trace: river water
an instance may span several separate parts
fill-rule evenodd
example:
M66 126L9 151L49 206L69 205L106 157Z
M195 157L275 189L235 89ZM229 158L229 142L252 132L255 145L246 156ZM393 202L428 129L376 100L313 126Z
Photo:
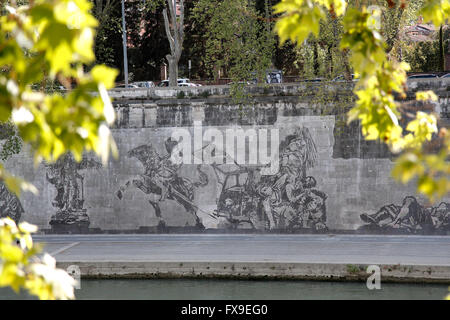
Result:
M101 299L121 299L156 300L160 299L175 300L213 300L217 299L226 300L230 299L257 300L271 299L276 300L291 300L324 299L328 300L339 299L382 299L386 300L397 299L443 299L448 292L448 285L436 284L415 284L381 283L381 290L368 290L364 282L329 282L307 281L262 281L191 279L125 280L87 280L81 279L81 288L75 291L76 298L80 300ZM8 288L0 288L0 300L23 299L31 299L25 294L17 295Z

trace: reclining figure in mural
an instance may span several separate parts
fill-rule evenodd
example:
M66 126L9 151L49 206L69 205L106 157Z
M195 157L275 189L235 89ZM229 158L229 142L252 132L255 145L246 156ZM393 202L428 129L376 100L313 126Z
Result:
M4 183L0 179L0 218L10 217L17 224L18 224L22 214L25 212L17 196L9 191Z
M449 232L450 230L450 203L442 202L439 205L430 209L430 213L432 221L435 231L442 232Z
M135 179L128 181L116 192L116 196L122 200L124 192L132 185L148 195L153 194L160 196L158 201L148 200L155 210L155 214L162 226L164 224L159 203L166 200L174 200L183 206L187 212L193 215L195 219L197 227L204 228L200 218L197 215L198 208L194 203L194 189L200 186L204 186L208 184L208 178L206 174L202 172L198 164L197 171L199 174L199 182L192 182L187 178L179 176L178 172L182 164L174 164L171 160L171 156L178 142L170 138L165 141L165 147L167 151L166 155L160 156L156 150L151 144L143 145L135 148L128 152L128 157L133 157L139 160L144 167L144 174L140 175L140 179Z
M77 163L70 152L59 159L53 164L47 164L46 180L55 186L57 192L56 196L52 202L52 206L57 208L57 213L51 218L50 225L58 224L63 225L79 224L87 227L89 224L89 218L86 212L87 210L83 208L84 204L84 177L77 171L90 168L101 168L101 163L83 156L82 162Z
M450 231L450 204L443 202L436 207L426 208L420 205L415 197L411 196L406 196L401 205L392 204L384 206L377 212L369 215L365 213L360 215L361 219L368 224L360 228L365 229L369 229L391 231L396 231L411 233L432 233L438 231Z
M222 220L218 227L235 229L240 228L279 230L291 230L310 229L316 231L326 231L326 208L325 201L327 197L324 193L316 189L317 182L314 177L306 175L308 169L315 166L317 159L316 147L308 129L300 127L292 135L288 135L282 142L280 146L280 169L278 174L269 176L261 176L259 167L242 166L235 163L230 171L229 165L213 165L214 170L221 188L215 215Z

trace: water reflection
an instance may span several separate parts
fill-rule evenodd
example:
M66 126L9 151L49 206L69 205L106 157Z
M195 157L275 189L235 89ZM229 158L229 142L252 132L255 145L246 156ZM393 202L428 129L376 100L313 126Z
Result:
M361 299L405 299L409 300L418 299L442 299L448 293L448 286L439 284L404 284L382 283L381 290L368 290L364 282L326 282L304 281L252 281L230 280L219 280L165 279L156 280L81 280L81 289L75 292L77 299L81 300L92 299L127 299L150 300L166 299L171 300L212 300L219 299L223 300L234 299L250 300L254 299L293 300L322 299L330 300L337 299L348 299L352 300ZM25 294L18 296L8 288L0 288L0 300L21 299L30 299L33 298Z

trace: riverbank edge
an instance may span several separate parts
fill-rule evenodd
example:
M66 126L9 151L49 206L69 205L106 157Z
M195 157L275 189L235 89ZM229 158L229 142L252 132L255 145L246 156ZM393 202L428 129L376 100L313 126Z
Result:
M176 279L184 278L189 279L225 279L248 280L306 280L329 281L366 281L371 274L367 272L368 264L322 263L292 263L268 262L148 262L130 261L126 262L84 261L65 261L56 263L58 268L67 269L71 266L78 266L82 279ZM381 275L381 282L402 283L435 283L450 284L450 266L415 265L395 264L379 264ZM77 270L73 267L69 270Z

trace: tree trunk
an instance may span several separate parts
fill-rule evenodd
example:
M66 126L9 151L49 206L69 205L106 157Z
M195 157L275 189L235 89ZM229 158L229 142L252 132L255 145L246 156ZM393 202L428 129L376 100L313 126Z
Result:
M169 86L172 87L177 86L178 72L178 65L179 59L171 55L166 55L166 58L168 62L169 68Z
M404 7L400 6L396 7L394 7L389 9L390 10L394 10L392 11L396 16L393 23L395 23L392 27L393 31L394 29L394 34L389 34L386 38L386 45L387 43L386 53L389 54L392 50L395 44L395 43L398 39L400 32L402 28L401 19L404 11Z
M170 87L178 85L177 81L178 77L178 63L180 59L182 50L182 46L184 38L184 1L180 0L180 15L178 20L176 16L176 8L173 0L167 0L167 4L169 8L170 20L168 16L167 9L163 9L163 15L165 26L166 34L169 41L171 54L165 55L169 65L169 85Z
M352 79L351 72L351 68L349 63L348 56L349 52L348 49L345 49L341 51L342 56L344 65L344 77L347 81L351 81Z
M329 45L328 48L328 54L329 66L328 71L329 75L332 75L334 70L333 59L333 53L332 48L333 50L333 45Z
M319 65L318 46L317 42L314 42L313 45L313 64L314 74L317 78L319 75Z

